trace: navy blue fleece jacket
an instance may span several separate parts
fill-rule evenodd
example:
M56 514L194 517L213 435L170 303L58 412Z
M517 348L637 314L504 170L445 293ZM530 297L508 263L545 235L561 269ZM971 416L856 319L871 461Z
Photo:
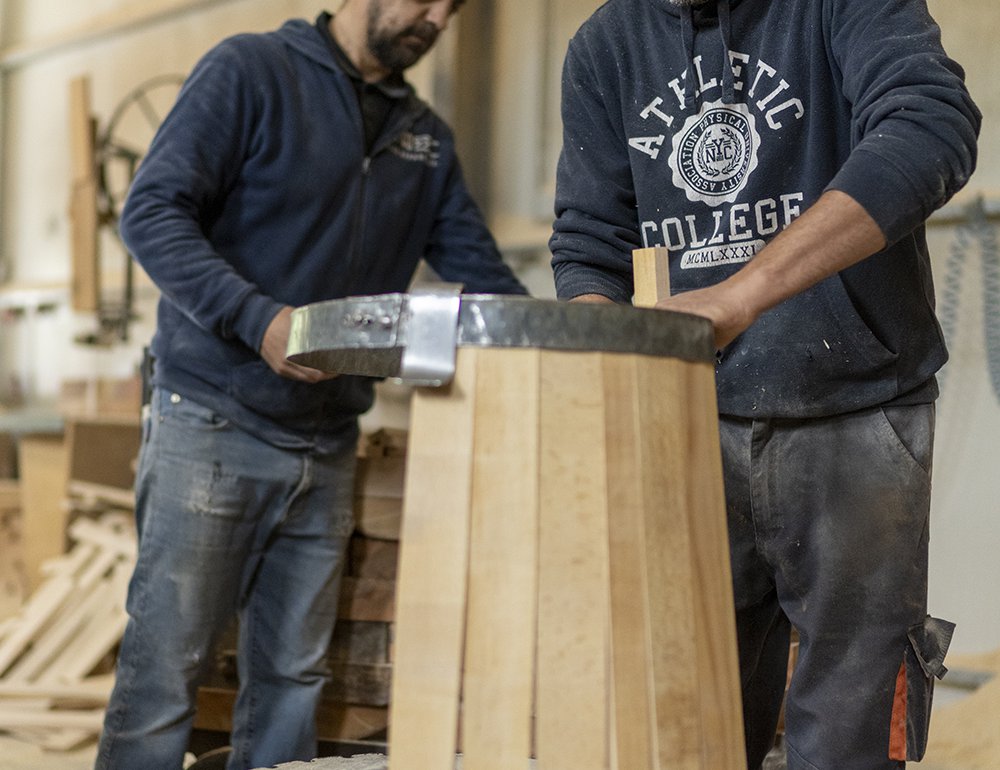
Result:
M722 352L716 373L720 411L730 415L796 417L836 414L878 404L929 401L937 395L934 374L948 356L934 313L932 279L922 223L967 181L974 167L980 114L964 86L964 71L943 52L939 30L922 0L717 0L690 10L659 0L609 0L582 27L570 43L563 74L564 145L559 165L552 253L558 295L563 299L594 292L627 303L632 293L631 250L647 245L669 248L671 289L675 293L714 284L733 274L828 189L842 190L860 203L879 225L890 245L877 254L772 309Z
M282 305L297 306L338 297L405 291L421 257L445 280L463 283L468 292L525 293L504 262L465 186L448 126L410 91L392 110L371 152L366 155L362 116L355 90L317 28L304 20L293 20L271 33L238 35L220 43L197 64L141 164L122 214L121 231L128 248L162 292L153 346L155 383L195 399L264 439L281 446L335 449L356 436L356 419L373 401L372 381L347 375L315 385L276 376L258 354L265 330Z

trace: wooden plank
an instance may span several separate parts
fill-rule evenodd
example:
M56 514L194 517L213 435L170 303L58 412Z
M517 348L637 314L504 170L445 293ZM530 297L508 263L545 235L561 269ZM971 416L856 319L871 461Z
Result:
M338 618L345 620L362 621L381 621L388 622L394 620L396 583L390 580L374 578L344 576L341 580L341 590L338 614Z
M80 544L91 544L107 552L112 560L118 558L132 561L136 560L138 547L135 532L130 528L124 533L105 523L82 517L76 519L70 527L69 532L72 538Z
M632 255L634 289L633 304L638 307L653 307L658 300L670 297L669 252L666 247L652 247L633 250Z
M107 603L100 611L92 614L71 644L66 646L52 664L49 676L69 682L78 681L94 671L98 664L112 651L123 635L128 619L125 607L127 588L133 565L127 562L119 562L112 573L107 585Z
M537 595L538 449L539 350L484 348L479 351L476 384L475 436L464 684L462 744L465 770L509 770L526 765L531 752L531 730Z
M0 479L0 621L15 614L24 602L26 591L25 569L22 554L21 534L20 487L17 481L10 479ZM0 463L3 463L4 443L4 436L0 433ZM0 640L4 636L0 630ZM0 474L5 469L0 468Z
M67 496L75 498L72 502L75 507L89 507L112 506L126 510L134 510L135 496L133 489L124 489L74 480L70 479L67 484Z
M99 733L103 727L104 709L100 708L96 709L72 710L66 709L38 711L27 710L18 708L0 707L0 729L20 728L24 727L39 728L69 728L86 730L93 734Z
M355 522L358 531L367 536L380 539L399 540L403 511L403 502L401 498L389 497L377 497L368 495L355 498L354 503Z
M67 479L67 451L62 438L42 435L25 435L19 441L19 461L21 482L23 539L23 555L29 591L36 589L43 578L40 570L42 563L65 552L67 512L63 504Z
M536 751L539 765L547 770L601 770L609 767L609 678L608 499L605 474L605 426L600 354L545 352L541 354L539 414L538 643L536 714Z
M58 576L45 582L38 591L34 592L17 617L17 623L7 635L0 646L0 677L10 667L38 635L43 628L49 624L57 611L64 603L73 590L73 581L66 577Z
M456 375L451 385L441 388L418 388L413 395L397 594L394 670L390 712L390 767L394 770L452 770L457 742L462 644L464 635L470 508L472 489L473 424L477 350L459 348L456 359Z
M67 421L66 437L69 450L68 479L111 488L130 493L134 484L134 468L141 442L141 428L138 411L133 418L75 418Z
M91 105L91 86L89 76L83 75L71 79L69 85L69 127L71 174L71 179L75 183L93 180L96 174L96 162L94 154L95 133Z
M404 457L391 456L359 457L355 486L355 494L360 497L369 496L402 499L404 490L406 461Z
M366 449L367 456L359 457L355 485L355 516L358 530L367 536L398 541L402 515L406 465L405 457L396 452L394 440L387 435L370 438L374 445Z
M100 306L100 274L98 248L98 231L99 225L97 167L95 153L96 125L91 112L90 79L86 75L71 79L69 86L69 128L71 167L71 181L69 211L71 230L71 297L73 309L80 312L93 312Z
M326 741L345 741L362 740L381 733L388 725L388 708L348 705L321 701L317 714L318 739ZM235 690L224 688L201 687L197 694L197 708L194 724L195 728L229 733L231 727L231 717L236 695Z
M71 729L55 729L49 728L36 738L36 745L48 752L66 752L81 748L84 744L91 743L94 739L94 734L91 730Z
M360 577L379 578L392 581L396 580L399 555L399 545L397 541L378 539L355 534L351 540L349 553L348 576Z
M746 765L741 694L731 570L715 385L714 367L710 363L688 364L685 370L688 409L685 442L691 463L698 468L698 482L686 487L687 503L685 508L691 534L691 569L696 597L694 623L698 641L695 669L699 685L703 767L742 770Z
M5 675L4 682L21 684L38 681L40 677L57 675L52 663L72 641L78 636L90 617L101 609L110 599L106 585L92 586L81 592L79 585L75 585L73 593L68 596L64 607L56 614L50 627L32 644L30 648Z
M701 764L701 727L698 695L701 684L695 664L698 644L694 620L697 587L691 572L691 537L685 496L699 471L696 458L689 455L683 423L690 394L683 389L683 373L688 364L679 360L636 357L636 405L640 416L639 439L643 524L649 618L651 633L651 667L659 759L663 770L724 770L727 764Z
M18 699L32 699L90 701L97 703L107 703L114 683L113 673L86 678L75 683L12 683L5 680L0 681L0 698L11 700Z
M68 553L50 559L42 564L41 573L47 577L53 577L59 575L74 577L80 573L93 558L99 548L91 543L85 543L76 542Z
M605 391L607 486L609 505L609 566L611 593L611 645L614 712L612 732L617 766L623 770L660 770L652 682L652 641L649 612L649 582L647 577L642 488L642 459L639 442L641 426L635 390L635 356L604 355L602 384Z
M638 367L637 392L640 413L647 429L642 434L642 450L647 464L664 472L645 476L643 487L653 658L653 672L660 757L665 766L741 770L746 766L736 638L714 371L711 364L660 360L644 362ZM649 306L670 295L668 250L659 247L633 251L635 305ZM676 553L677 560L653 560L656 553ZM652 594L652 587L659 585L680 589ZM659 504L670 514L669 523L655 512ZM680 625L689 629L687 638L675 632ZM675 665L677 660L690 661L683 670Z

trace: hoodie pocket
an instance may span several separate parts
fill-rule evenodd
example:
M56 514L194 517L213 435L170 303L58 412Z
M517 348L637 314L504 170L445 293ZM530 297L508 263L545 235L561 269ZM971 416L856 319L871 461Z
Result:
M955 624L928 616L923 623L910 627L908 634L908 640L897 676L890 728L889 758L898 761L920 761L923 757L927 746L934 682L934 678L943 678L947 670L943 662L952 638Z
M856 308L846 289L840 276L834 275L821 284L822 295L835 326L831 335L849 358L853 356L860 360L856 365L858 370L867 369L878 370L895 364L898 354L886 347L870 328Z

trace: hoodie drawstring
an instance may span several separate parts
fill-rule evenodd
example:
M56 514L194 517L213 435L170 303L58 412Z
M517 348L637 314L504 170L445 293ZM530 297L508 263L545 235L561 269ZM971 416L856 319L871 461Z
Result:
M722 83L723 87L723 104L735 104L735 93L734 78L729 53L731 33L730 6L730 0L721 0L718 4L719 28L723 49Z
M731 13L730 0L718 0L717 4L720 36L722 45L723 60L722 73L722 86L723 104L735 104L735 81L729 55L731 32ZM688 5L681 5L680 12L683 54L688 63L684 94L684 108L693 108L695 100L695 91L696 69L694 61L694 42L695 34L692 7Z
M685 79L684 103L685 109L694 106L694 87L695 75L694 52L694 29L691 6L683 5L681 9L682 44L685 60L687 64L687 75Z

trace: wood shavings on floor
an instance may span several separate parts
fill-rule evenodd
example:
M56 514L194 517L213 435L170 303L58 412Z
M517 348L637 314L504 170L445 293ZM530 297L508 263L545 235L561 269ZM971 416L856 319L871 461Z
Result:
M928 749L923 762L919 766L920 770L997 770L1000 766L1000 667L1000 648L992 653L976 656L950 656L946 663L952 670L963 669L974 671L994 672L995 676L984 684L956 701L935 708L932 716Z

